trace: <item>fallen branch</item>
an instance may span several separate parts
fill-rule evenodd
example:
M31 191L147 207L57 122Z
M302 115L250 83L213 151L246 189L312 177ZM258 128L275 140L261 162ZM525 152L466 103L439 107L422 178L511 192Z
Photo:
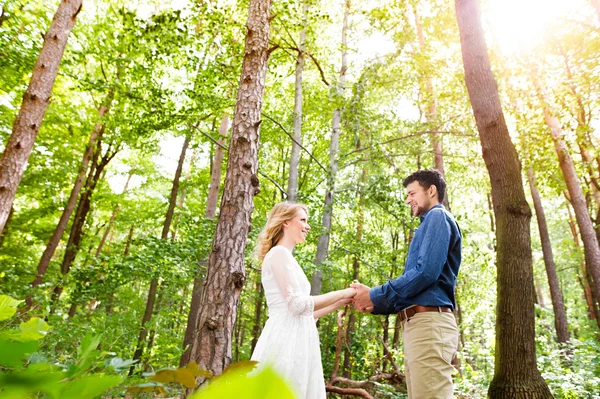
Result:
M349 388L341 388L330 385L326 385L326 391L327 391L344 395L350 395L362 397L366 399L374 399L374 397L370 395L367 391L363 389Z

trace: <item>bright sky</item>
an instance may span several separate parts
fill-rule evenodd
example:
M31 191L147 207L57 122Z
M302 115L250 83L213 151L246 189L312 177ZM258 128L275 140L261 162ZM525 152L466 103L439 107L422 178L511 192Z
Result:
M486 31L491 34L492 42L499 47L504 54L523 53L530 51L537 45L543 42L544 36L552 31L557 25L568 19L580 19L590 14L591 9L588 0L483 0L482 12Z

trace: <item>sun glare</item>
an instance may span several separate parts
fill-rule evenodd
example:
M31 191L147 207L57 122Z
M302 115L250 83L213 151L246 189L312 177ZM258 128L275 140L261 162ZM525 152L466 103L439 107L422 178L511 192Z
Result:
M503 53L507 54L528 52L543 42L545 37L564 21L585 18L589 13L589 0L487 0L482 7L483 21L487 31L490 35L491 44L498 46Z

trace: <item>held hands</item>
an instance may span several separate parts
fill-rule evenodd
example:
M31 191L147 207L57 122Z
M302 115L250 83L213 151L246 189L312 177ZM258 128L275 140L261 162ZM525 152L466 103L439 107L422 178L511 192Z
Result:
M357 290L354 288L347 288L342 290L341 289L342 295L342 299L350 299L354 297L357 293ZM352 302L351 300L350 302Z
M356 282L350 285L352 289L356 290L356 294L353 298L353 306L360 312L364 313L368 313L372 312L374 308L374 304L370 301L370 288L363 284Z

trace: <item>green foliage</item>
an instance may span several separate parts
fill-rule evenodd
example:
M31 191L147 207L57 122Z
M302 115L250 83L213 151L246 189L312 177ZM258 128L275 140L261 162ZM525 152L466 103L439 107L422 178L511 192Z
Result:
M110 388L120 383L123 377L98 374L93 375L87 374L94 368L102 353L96 349L100 343L101 336L87 336L83 338L77 350L78 354L76 362L68 366L60 366L43 361L39 356L35 357L35 352L38 348L37 340L43 338L49 327L42 319L32 318L27 322L20 324L20 331L0 331L0 350L3 354L0 363L5 368L0 368L0 398L16 398L35 397L40 394L44 394L50 398L83 399L97 397ZM4 308L11 307L15 310L20 301L1 295L0 300Z
M234 364L226 369L222 375L212 380L206 387L201 389L189 398L192 399L214 399L230 397L233 398L255 398L259 397L267 399L294 399L296 397L285 381L274 371L268 367L261 367L258 371L253 371L255 364L250 364L250 361Z
M220 118L234 110L246 32L247 1L176 2L92 0L84 2L63 58L47 111L14 203L14 212L0 239L0 364L1 379L10 379L11 389L0 391L0 397L54 396L91 397L111 385L106 395L121 397L137 377L119 386L115 381L132 366L155 376L137 387L140 396L182 392L198 371L178 368L194 277L204 278L217 220L204 219L215 145ZM354 279L354 261L359 263L359 281L378 286L401 273L410 240L418 223L404 207L403 177L415 169L433 167L433 130L442 142L450 204L463 232L463 259L457 289L464 345L461 350L462 377L456 377L457 397L484 398L494 373L496 277L495 231L489 181L466 90L454 10L451 3L438 0L401 2L385 0L352 4L347 48L349 61L344 94L338 94L343 6L338 2L309 3L304 71L299 201L307 203L312 230L305 244L296 248L295 255L309 279L317 269L314 260L319 235L330 156L329 149L333 109L341 108L343 114L329 254L323 268L323 292L343 288ZM556 345L542 252L534 223L531 228L535 276L547 304L536 307L538 365L556 397L588 397L598 384L597 343L598 327L589 317L581 285L583 253L571 233L564 181L529 71L536 64L540 83L549 89L553 114L558 116L593 218L598 214L592 178L597 178L599 138L596 131L600 84L597 70L600 39L596 20L559 20L543 45L528 54L506 56L491 45L490 51L507 121L524 167L534 167L542 195L573 341L566 349ZM294 120L295 73L299 35L304 26L302 2L273 2L270 56L260 129L260 192L254 199L255 210L245 255L246 283L239 301L232 347L234 362L250 359L254 340L268 316L260 284L260 267L251 254L269 208L285 198ZM6 0L0 8L0 149L9 135L43 39L59 1ZM39 288L30 289L40 257L66 205L91 132L97 123L104 126L103 152L109 146L120 149L96 186L78 255L68 274L61 271L71 220ZM394 320L356 314L356 328L348 347L352 379L361 380L390 369L380 342L385 335L398 367L403 368L401 342L393 344ZM232 372L231 379L215 379L202 394L221 396L228 389L243 389L235 397L251 393L255 386L278 387L281 381L266 368L244 377ZM152 339L139 363L128 360L135 350L150 281L159 279L158 305L147 326ZM160 239L182 137L191 137L168 239ZM318 321L326 377L333 369L338 328L335 314ZM402 388L379 382L373 389L377 397L403 398ZM31 316L15 315L20 302L9 297L32 299ZM109 112L100 118L98 109L112 97ZM421 25L424 43L419 42L416 19ZM57 285L64 290L59 299L52 298ZM586 149L590 158L585 162L581 149ZM28 384L19 386L16 375Z

